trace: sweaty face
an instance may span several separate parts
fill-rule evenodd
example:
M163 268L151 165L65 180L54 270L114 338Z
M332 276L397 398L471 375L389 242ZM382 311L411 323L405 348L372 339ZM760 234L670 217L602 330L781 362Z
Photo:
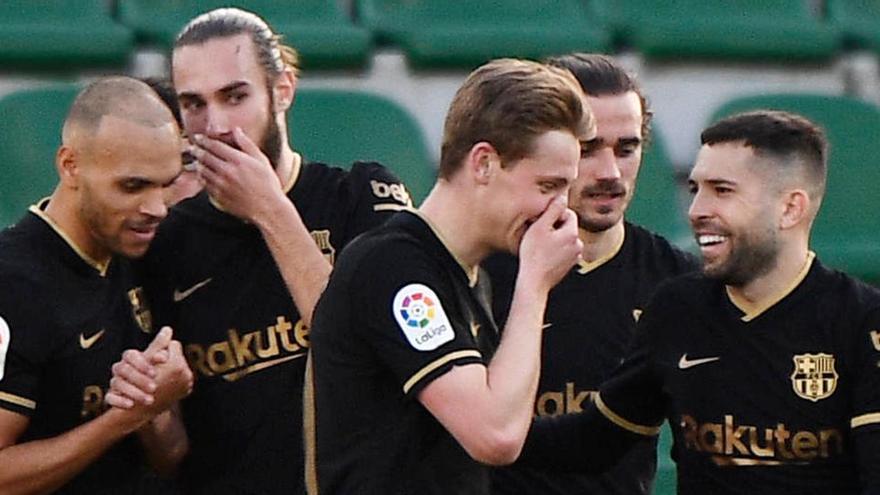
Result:
M143 256L155 234L159 223L168 214L165 202L166 190L181 171L180 140L176 125L170 123L160 127L151 127L127 120L109 116L103 118L92 143L80 156L79 177L79 207L81 218L88 229L93 247L97 252L118 254L132 258Z
M234 128L239 127L258 145L273 165L277 166L282 147L282 138L274 110L274 99L268 85L267 74L259 64L255 46L247 33L229 37L212 39L200 44L176 48L173 53L173 76L175 89L178 95L184 127L188 135L202 134L237 147L233 135Z
M493 241L493 249L506 251L514 254L518 253L520 243L526 230L544 211L552 200L560 196L566 196L572 183L576 178L579 153L579 142L571 133L560 131L548 131L535 139L532 153L528 156L509 164L504 169L497 165L492 172L490 185L494 204L487 207L487 211L492 214L493 220L492 224L498 228L492 233Z
M752 149L739 143L724 143L701 147L695 166L690 174L689 185L693 197L689 212L690 221L703 258L703 272L732 286L742 286L768 272L775 266L779 250L779 226L780 214L775 206L776 193L771 180L760 171L760 165L754 164L763 159L755 156Z
M638 96L634 91L622 94L586 98L596 120L597 133L595 138L582 143L578 177L572 188L568 205L577 214L580 228L592 232L599 232L609 229L623 220L624 213L632 198L642 155L642 111Z

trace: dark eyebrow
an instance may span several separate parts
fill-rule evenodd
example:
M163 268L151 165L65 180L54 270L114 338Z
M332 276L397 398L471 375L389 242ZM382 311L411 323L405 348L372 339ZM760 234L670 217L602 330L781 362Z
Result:
M220 88L217 92L226 93L231 92L240 88L249 86L249 83L245 81L236 81Z
M250 85L247 81L234 81L220 88L217 92L224 93L228 93L241 88L246 87ZM178 99L181 100L189 99L190 100L203 101L203 97L199 93L193 92L182 92L178 94Z
M701 181L710 185L715 186L736 186L738 182L731 180L719 178L711 178ZM688 184L692 185L697 184L698 181L694 179L689 177L688 180Z
M619 139L618 140L618 145L638 145L642 143L642 139L638 137L624 137Z

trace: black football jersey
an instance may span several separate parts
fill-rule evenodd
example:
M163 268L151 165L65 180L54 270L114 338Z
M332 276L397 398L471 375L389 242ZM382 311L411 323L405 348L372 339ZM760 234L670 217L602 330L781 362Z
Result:
M310 331L303 323L274 260L258 229L214 207L205 192L176 206L162 225L142 267L159 322L172 325L196 377L193 394L182 402L182 411L191 446L180 477L189 493L284 494L303 493L302 402L303 377ZM384 222L392 213L410 205L409 195L399 180L380 164L358 162L348 171L312 162L295 169L287 193L326 259L333 263L340 249L357 235Z
M625 223L622 243L607 256L591 263L581 262L550 292L547 305L542 346L542 366L534 413L539 417L581 412L590 402L590 397L624 358L640 315L657 286L671 277L698 269L696 258L673 247L668 241L636 225ZM643 442L606 473L596 476L543 471L519 465L493 470L492 488L494 494L570 495L575 494L650 494L656 463L656 444ZM506 320L513 292L518 265L515 257L499 253L483 264L492 278L493 309L500 328Z
M770 305L745 313L720 282L698 275L688 275L660 288L640 321L632 353L601 390L596 404L609 420L631 431L649 433L668 416L674 436L673 456L678 466L679 494L712 494L860 493L858 461L854 455L860 441L876 442L880 427L880 291L827 268L812 258L797 280Z
M103 399L109 385L112 366L127 348L143 348L152 337L151 315L141 288L136 286L127 260L115 257L106 265L98 264L83 253L39 207L33 206L24 218L0 234L0 407L28 417L29 423L18 443L55 437L95 418L104 411ZM155 478L146 467L138 440L130 436L115 446L56 493L126 494L159 492L151 483Z
M470 277L423 217L414 211L406 211L352 243L337 264L317 308L312 336L311 365L312 380L307 380L306 401L309 494L487 494L489 482L487 469L472 459L445 428L417 401L420 390L455 366L489 362L499 339L489 306L485 277Z

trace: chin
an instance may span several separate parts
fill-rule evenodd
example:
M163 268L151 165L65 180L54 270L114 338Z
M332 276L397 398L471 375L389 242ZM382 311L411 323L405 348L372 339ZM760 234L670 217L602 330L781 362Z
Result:
M606 231L610 229L619 223L623 215L612 218L607 216L603 216L599 218L592 218L579 215L578 218L578 224L580 228L588 232L594 233L598 233Z

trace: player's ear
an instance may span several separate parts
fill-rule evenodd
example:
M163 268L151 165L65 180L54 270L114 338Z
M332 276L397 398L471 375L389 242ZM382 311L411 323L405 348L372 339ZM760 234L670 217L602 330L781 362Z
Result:
M494 147L489 142L481 141L473 145L466 158L466 167L470 175L477 184L487 184L493 175L500 166L500 158Z
M791 228L805 221L809 221L809 216L811 203L809 195L807 192L801 189L795 189L784 193L782 200L782 213L779 226L783 230Z
M275 112L285 112L291 107L294 102L297 78L291 69L286 69L279 75L272 88L274 101L274 108Z
M71 146L62 144L57 151L55 160L56 168L61 184L69 188L74 189L78 188L79 175L80 171L79 156L79 152Z

